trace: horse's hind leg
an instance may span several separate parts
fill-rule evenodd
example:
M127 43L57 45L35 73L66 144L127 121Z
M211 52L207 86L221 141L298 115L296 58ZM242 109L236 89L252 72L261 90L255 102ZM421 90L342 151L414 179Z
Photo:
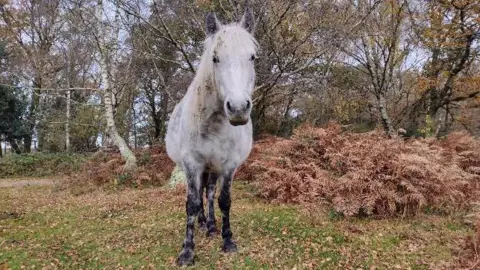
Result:
M207 228L207 220L205 216L205 212L204 208L203 197L204 189L207 189L209 176L209 173L203 173L202 176L201 180L200 195L200 202L201 206L200 211L198 217L199 229L202 230L206 230Z
M216 187L216 183L218 178L218 174L214 173L210 173L207 184L207 191L208 207L207 228L208 229L207 234L208 237L214 237L217 233L215 217L214 204L215 195Z
M220 208L222 213L222 231L223 245L222 250L225 252L236 252L237 248L236 244L232 239L233 235L230 228L230 218L229 218L231 202L231 187L233 176L233 171L229 172L222 177L221 191L218 199Z
M186 230L186 235L185 239L183 243L182 250L177 260L177 264L181 266L186 265L192 265L194 262L194 230L195 220L197 216L200 211L201 206L200 202L201 173L197 173L186 166L187 184L188 188L187 194L186 211L187 215Z

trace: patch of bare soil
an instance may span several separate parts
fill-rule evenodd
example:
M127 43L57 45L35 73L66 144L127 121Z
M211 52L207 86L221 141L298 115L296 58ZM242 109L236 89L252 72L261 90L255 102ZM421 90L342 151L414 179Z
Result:
M54 186L54 185L59 183L63 180L59 179L49 178L26 178L24 179L0 179L0 188L18 187L33 186Z

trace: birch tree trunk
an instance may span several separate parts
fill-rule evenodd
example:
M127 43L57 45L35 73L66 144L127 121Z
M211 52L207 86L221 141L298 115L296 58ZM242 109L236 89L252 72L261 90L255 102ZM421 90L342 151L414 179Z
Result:
M102 81L105 111L105 115L107 127L107 134L119 150L122 157L125 160L124 171L129 172L134 171L137 167L137 162L136 157L118 131L116 125L114 118L114 112L112 100L113 98L112 86L110 73L112 68L109 61L109 54L116 54L111 50L115 50L117 46L109 46L109 44L106 40L107 35L106 30L106 25L103 20L104 13L103 10L103 0L98 0L97 11L96 13L99 24L99 32L97 37L98 43L98 47L100 54L100 62L99 60ZM118 38L115 38L112 42L118 43ZM119 23L118 21L113 21L114 24ZM118 9L117 11L116 10L118 16Z
M103 57L101 63L102 79L104 87L104 98L105 114L107 126L107 132L110 137L113 141L116 147L118 147L123 158L126 162L124 168L125 171L131 171L135 170L137 166L137 162L136 158L134 154L130 149L126 142L120 135L118 132L114 119L112 100L112 93L108 77L108 71L104 68L106 65Z
M437 110L436 127L434 136L438 139L441 132L443 128L444 129L446 125L446 122L448 115L445 109L441 108Z
M381 94L377 96L378 103L380 115L381 117L382 125L387 134L388 137L391 138L395 136L395 131L391 122L391 120L388 114L386 102L386 100L383 94Z

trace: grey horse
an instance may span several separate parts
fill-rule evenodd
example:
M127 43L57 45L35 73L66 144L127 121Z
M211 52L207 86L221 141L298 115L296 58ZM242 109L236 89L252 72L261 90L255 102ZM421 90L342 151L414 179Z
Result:
M183 171L187 178L187 194L186 211L187 215L186 234L182 249L177 261L177 265L192 265L194 261L194 226L197 215L200 228L207 228L207 236L213 236L217 233L214 212L214 200L217 181L220 178L220 193L218 201L222 216L223 252L237 252L237 246L233 239L230 225L231 187L235 170L247 159L252 147L252 125L250 115L252 107L252 95L255 83L255 73L254 66L258 45L252 34L254 27L254 16L248 6L240 22L226 25L221 24L214 13L209 13L206 17L206 31L208 36L205 42L204 50L197 73L186 94L176 106L169 121L166 137L166 146L168 155ZM203 205L203 192L205 188L208 201L208 213L206 218Z

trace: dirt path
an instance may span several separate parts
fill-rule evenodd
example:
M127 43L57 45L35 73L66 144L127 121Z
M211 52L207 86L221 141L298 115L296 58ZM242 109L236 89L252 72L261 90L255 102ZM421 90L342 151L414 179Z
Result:
M61 181L61 179L45 178L22 178L20 179L0 179L0 188L15 187L36 186L52 186Z

